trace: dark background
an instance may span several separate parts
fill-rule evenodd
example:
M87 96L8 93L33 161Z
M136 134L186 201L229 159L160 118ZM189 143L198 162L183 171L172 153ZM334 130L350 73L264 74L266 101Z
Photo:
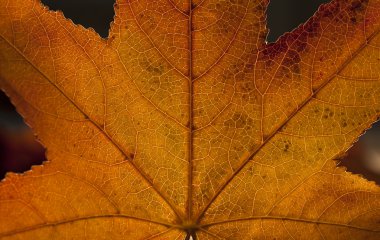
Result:
M10 171L15 172L23 172L30 169L32 165L41 164L45 159L45 151L41 145L36 141L32 132L17 113L7 97L0 91L0 180L4 177L6 172ZM71 19L76 23L88 27L93 27L103 38L107 37L109 25L113 18L113 8L114 0L42 0L43 3L53 10L62 10L65 16ZM270 31L268 38L268 42L273 42L284 33L290 31L311 17L320 5L328 0L272 0L267 13L268 27ZM359 141L349 150L348 155L338 164L345 167L351 172L362 175L367 179L375 181L380 185L380 123L376 123L374 127L361 137Z

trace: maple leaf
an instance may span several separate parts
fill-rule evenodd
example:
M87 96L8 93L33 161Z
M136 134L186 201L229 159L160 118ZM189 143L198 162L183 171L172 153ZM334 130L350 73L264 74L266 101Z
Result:
M168 0L119 0L115 6L116 15L107 39L102 39L93 31L75 25L60 13L49 11L38 0L0 0L0 84L46 148L48 161L24 174L9 174L0 185L0 239L164 239L343 239L380 239L380 188L373 183L337 167L335 162L380 115L380 0L337 0L322 6L310 20L272 44L266 44L266 11L268 0L196 0L190 1Z

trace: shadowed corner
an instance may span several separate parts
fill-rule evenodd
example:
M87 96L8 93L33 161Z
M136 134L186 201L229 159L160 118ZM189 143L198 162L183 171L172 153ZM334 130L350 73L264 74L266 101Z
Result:
M267 24L269 31L269 33L266 40L270 43L274 42L282 35L287 32L291 31L301 24L307 21L317 10L320 5L326 3L330 2L332 0L307 0L309 1L301 0L270 0L267 12Z
M30 170L33 165L41 165L46 159L45 154L45 150L41 144L36 140L33 132L24 122L21 116L18 114L6 95L0 91L0 180L4 178L7 172L12 172L21 173ZM74 23L83 25L88 28L92 27L101 37L106 38L108 34L109 27L114 15L113 5L116 0L83 0L79 1L73 0L41 0L41 2L52 10L56 11L58 10L63 11L65 16L71 19Z
M368 180L373 181L378 185L380 185L380 121L378 121L363 135L359 139L347 152L347 154L341 160L338 164L338 166L345 167L348 171L358 175L360 175Z
M64 13L65 17L70 19L76 24L82 25L87 28L94 28L97 33L103 38L107 38L110 24L113 20L114 14L114 7L115 0L54 0L40 0L44 5L49 7L50 10L58 11L58 10Z
M37 142L31 129L24 123L22 118L16 111L5 94L0 91L0 180L4 178L7 172L16 172L21 173L31 169L31 166L36 165L41 165L44 160L45 162L45 151L41 144Z

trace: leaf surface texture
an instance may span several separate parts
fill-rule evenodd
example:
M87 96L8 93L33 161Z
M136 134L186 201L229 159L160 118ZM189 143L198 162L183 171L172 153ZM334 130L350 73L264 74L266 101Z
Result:
M266 0L196 0L190 1L168 0L118 0L115 6L115 16L108 38L103 40L95 32L74 24L59 12L50 11L36 0L0 0L0 86L8 95L47 149L47 162L22 175L10 174L0 183L0 239L183 239L191 237L199 239L380 239L380 188L373 183L337 167L335 162L380 115L380 0L336 0L321 6L313 17L293 31L284 35L275 43L266 44Z

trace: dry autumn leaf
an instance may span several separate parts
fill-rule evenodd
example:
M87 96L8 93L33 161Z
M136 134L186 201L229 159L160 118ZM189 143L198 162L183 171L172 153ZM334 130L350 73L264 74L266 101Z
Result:
M95 32L75 25L58 12L49 11L37 0L0 0L0 84L47 149L47 162L22 175L10 174L0 183L0 239L190 239L206 240L223 239L380 239L380 187L337 167L335 162L380 115L380 0L336 0L322 6L308 22L270 45L265 42L267 33L265 12L269 0L119 0L115 6L116 15L107 39L100 38Z

